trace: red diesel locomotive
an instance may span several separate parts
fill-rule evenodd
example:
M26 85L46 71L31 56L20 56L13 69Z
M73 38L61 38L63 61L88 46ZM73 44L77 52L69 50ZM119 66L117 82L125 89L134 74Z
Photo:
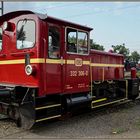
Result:
M122 55L94 50L91 50L89 45L90 41L89 35L92 28L50 17L46 15L30 12L32 11L18 11L14 12L8 13L0 17L0 110L1 114L5 114L11 118L17 121L17 124L25 128L30 128L34 123L42 121L60 117L68 112L85 107L94 108L113 103L129 99L135 99L139 94L138 90L139 86L139 82L137 78L125 79L124 76L124 59Z

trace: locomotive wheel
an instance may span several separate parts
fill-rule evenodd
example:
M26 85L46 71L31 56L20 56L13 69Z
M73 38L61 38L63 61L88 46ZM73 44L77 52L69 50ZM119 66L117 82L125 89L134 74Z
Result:
M17 126L22 128L25 129L29 129L34 125L35 121L35 111L33 106L31 102L30 103L26 103L26 104L20 106L19 111L19 118L17 120Z

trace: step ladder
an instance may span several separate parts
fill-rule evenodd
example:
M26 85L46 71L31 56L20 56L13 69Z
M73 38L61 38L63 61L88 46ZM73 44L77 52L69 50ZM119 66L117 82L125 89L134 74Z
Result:
M39 122L48 120L61 117L61 111L62 113L61 107L61 103L57 101L47 101L47 100L40 103L37 103L35 109L35 115L36 113L35 121L36 123Z

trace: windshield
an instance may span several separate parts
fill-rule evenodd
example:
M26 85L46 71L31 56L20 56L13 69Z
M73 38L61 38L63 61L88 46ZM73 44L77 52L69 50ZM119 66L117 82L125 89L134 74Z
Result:
M24 20L20 20L18 23L17 28L17 48L19 49L32 48L34 46L35 42L35 22L33 20L29 20L25 19Z

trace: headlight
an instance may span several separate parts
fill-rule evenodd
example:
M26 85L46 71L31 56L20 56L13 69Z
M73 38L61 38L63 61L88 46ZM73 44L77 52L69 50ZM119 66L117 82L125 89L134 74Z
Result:
M8 27L8 22L6 20L3 24L3 30L6 30Z
M27 75L31 75L33 72L33 67L31 65L27 65L25 68L25 72Z

